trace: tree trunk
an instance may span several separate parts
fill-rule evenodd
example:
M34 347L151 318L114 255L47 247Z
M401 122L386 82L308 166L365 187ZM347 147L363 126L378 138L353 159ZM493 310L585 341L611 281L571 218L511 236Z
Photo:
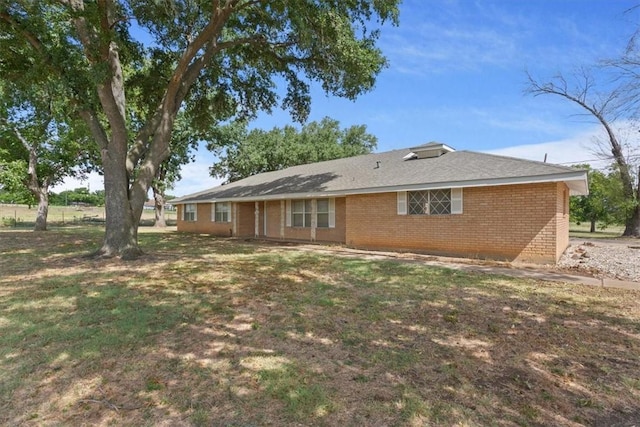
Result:
M114 149L110 152L103 151L103 161L105 196L105 236L102 247L93 255L101 257L108 257L119 256L123 259L134 259L142 254L137 242L137 232L140 216L135 217L129 197L129 185L125 162L126 156L126 144L113 144ZM119 151L116 146L123 147Z
M48 190L50 181L48 177L44 179L41 184L37 173L38 157L37 144L30 144L23 136L19 130L15 129L13 130L23 145L28 151L29 156L28 165L28 177L27 186L30 191L35 197L38 203L38 207L34 229L34 231L47 231L48 202ZM31 209L31 203L29 203L29 209Z
M155 207L155 221L154 226L160 228L166 228L165 209L165 198L163 192L159 188L154 185L152 185L153 194Z
M640 237L640 169L639 167L636 186L635 190L635 194L631 193L635 198L635 205L632 214L628 216L625 225L625 230L622 235L625 236Z
M207 24L208 32L197 37L197 46L190 46L182 55L161 102L135 139L133 146L129 152L130 135L127 122L123 67L120 60L118 43L110 38L120 12L116 10L117 2L97 2L102 29L93 28L85 18L84 2L69 2L77 15L73 20L87 59L102 71L103 78L97 82L96 88L102 112L106 118L106 128L99 118L101 114L88 108L80 112L101 150L104 176L106 218L104 243L94 255L103 257L119 256L123 259L134 259L142 254L137 238L138 228L148 191L160 163L170 155L169 143L176 115L188 91L205 65L217 51L217 43L210 43L211 47L207 48L208 55L197 60L193 59L215 34L208 34L218 28L218 22ZM227 19L234 9L229 7L223 18Z
M34 229L34 231L47 231L48 202L48 188L42 186L37 193L36 196L38 200L38 207Z
M590 219L590 233L594 233L596 230L596 220L592 219L591 221Z
M625 225L625 229L622 236L640 237L640 204L634 207L632 215L627 218Z

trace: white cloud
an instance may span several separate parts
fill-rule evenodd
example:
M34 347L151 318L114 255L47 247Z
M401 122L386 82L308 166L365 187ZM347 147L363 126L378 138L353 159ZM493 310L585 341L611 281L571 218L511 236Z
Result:
M183 166L181 172L182 179L175 185L174 189L168 192L177 196L181 196L205 190L206 189L220 185L224 181L221 179L215 179L210 176L209 171L209 167L213 164L209 161L197 161Z
M487 153L538 161L544 161L546 155L546 162L568 166L579 164L589 164L596 168L604 168L610 164L612 160L603 160L596 154L597 148L597 140L602 138L602 131L597 126L571 137L560 140L544 142L542 143L521 145L489 150L484 150Z
M548 163L560 164L569 166L577 164L588 164L597 169L605 169L615 162L611 153L607 135L601 125L594 125L567 138L535 144L521 145L488 150L484 151L488 153L515 157L532 160L543 161L546 154ZM637 127L632 121L622 121L612 126L625 156L633 166L635 159L639 158L640 146L636 143Z
M505 66L513 62L513 57L520 55L515 36L501 34L491 28L448 28L431 23L425 23L405 34L399 33L389 37L385 41L385 51L388 55L392 66L401 73L414 74L425 74L435 72L441 72L457 69L475 70L487 65Z
M104 177L97 173L93 172L88 175L86 179L67 178L61 183L51 188L51 191L55 193L59 193L63 191L72 190L79 188L88 188L91 192L105 189L104 188Z

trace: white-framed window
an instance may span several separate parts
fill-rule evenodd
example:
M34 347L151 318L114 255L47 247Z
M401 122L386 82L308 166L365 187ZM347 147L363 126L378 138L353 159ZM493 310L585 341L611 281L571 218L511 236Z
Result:
M293 200L291 203L291 220L293 227L311 227L311 215L312 211L311 200Z
M212 213L211 217L212 221L217 222L231 222L231 202L217 202L212 204Z
M183 216L183 220L186 221L196 221L197 219L197 204L186 204L184 205Z
M312 227L313 200L309 199L302 199L300 200L287 200L286 209L286 227ZM316 199L315 218L317 228L335 228L335 198L327 198L325 199Z
M318 228L328 228L330 224L329 220L330 214L330 208L329 210L330 203L329 199L318 199L316 203L316 217L317 219L316 224Z

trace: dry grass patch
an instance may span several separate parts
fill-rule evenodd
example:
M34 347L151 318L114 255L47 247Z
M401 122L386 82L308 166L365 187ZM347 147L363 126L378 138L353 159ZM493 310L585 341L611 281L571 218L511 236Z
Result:
M7 425L321 425L561 425L628 425L640 419L640 293L515 279L426 267L415 263L346 258L297 251L292 247L177 234L140 234L147 256L132 262L87 259L81 256L99 244L100 235L93 230L71 229L37 234L0 231L0 424Z
M81 225L86 226L89 224L99 225L104 223L105 213L105 206L56 206L50 205L47 220L48 226L55 227ZM14 229L28 230L34 227L37 214L37 206L32 206L12 204L0 204L0 230L8 231ZM154 211L145 209L142 214L141 220L141 224L152 225L155 220L155 215ZM168 210L165 213L165 219L168 224L175 224L177 212Z

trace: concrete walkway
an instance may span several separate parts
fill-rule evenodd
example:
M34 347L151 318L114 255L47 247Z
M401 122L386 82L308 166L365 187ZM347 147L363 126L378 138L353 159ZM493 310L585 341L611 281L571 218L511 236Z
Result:
M353 249L337 246L332 246L305 244L296 245L291 249L314 252L337 256L383 260L393 260L401 262L421 263L421 264L464 271L501 275L522 278L529 278L539 280L581 284L600 287L633 290L640 290L640 282L625 281L609 278L589 277L552 270L549 266L540 266L531 264L521 265L504 262L476 260L444 257L411 253L403 253L376 251L369 251Z

